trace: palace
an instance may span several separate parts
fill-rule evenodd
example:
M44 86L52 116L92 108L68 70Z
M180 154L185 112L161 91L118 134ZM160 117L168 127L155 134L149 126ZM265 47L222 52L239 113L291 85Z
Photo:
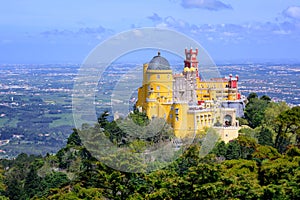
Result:
M239 77L230 75L224 78L215 78L208 80L202 80L201 76L198 71L198 62L197 57L198 53L198 49L185 49L185 54L184 67L182 73L178 74L173 74L167 59L161 56L159 52L150 62L143 65L143 85L138 90L138 98L136 106L140 111L145 112L150 119L158 117L163 118L173 127L174 133L177 138L183 138L197 133L207 127L214 127L219 134L222 140L226 142L238 137L239 124L236 118L243 116L244 103L238 90L238 83Z

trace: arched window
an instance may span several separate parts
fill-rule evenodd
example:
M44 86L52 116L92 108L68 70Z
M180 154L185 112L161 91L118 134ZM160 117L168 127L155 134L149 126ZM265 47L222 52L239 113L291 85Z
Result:
M232 124L232 116L230 115L225 115L224 120L224 126L231 126Z

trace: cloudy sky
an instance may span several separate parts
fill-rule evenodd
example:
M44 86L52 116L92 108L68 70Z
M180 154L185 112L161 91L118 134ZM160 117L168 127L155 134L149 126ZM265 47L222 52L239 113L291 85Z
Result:
M0 13L0 63L81 63L91 50L99 43L120 32L135 28L150 27L158 27L167 28L181 32L198 41L208 52L216 62L300 62L300 0L153 0L149 1L133 0L112 0L108 1L92 0L51 0L46 1L36 0L12 0L1 2Z

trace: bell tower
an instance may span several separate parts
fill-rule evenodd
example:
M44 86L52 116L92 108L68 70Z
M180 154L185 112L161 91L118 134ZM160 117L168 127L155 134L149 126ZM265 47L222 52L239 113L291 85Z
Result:
M185 55L186 57L184 61L184 67L190 68L191 71L194 71L195 70L197 78L198 76L199 78L198 67L198 62L197 57L198 53L198 49L197 47L194 51L192 48L188 50L186 47L185 51Z

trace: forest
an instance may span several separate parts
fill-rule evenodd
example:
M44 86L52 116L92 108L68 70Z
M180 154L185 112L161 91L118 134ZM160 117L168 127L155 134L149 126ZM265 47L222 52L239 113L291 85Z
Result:
M132 137L122 130L115 121L108 121L108 113L104 112L98 119L98 123L93 126L87 125L80 130L74 128L72 133L68 138L66 146L54 154L49 154L45 156L21 154L14 159L0 159L1 168L0 173L0 199L20 200L25 199L173 199L300 199L300 106L290 107L284 102L275 103L267 96L258 97L254 92L248 96L248 102L245 109L245 117L238 119L242 127L238 138L226 144L219 140L210 153L203 157L199 153L204 144L200 134L186 150L169 164L156 170L136 173L120 171L109 167L95 157L93 152L88 150L99 138L105 137L114 144L119 147L132 152L142 152L145 148L162 146L173 138L171 128L166 126L151 138L138 137ZM150 123L145 114L133 111L128 117L137 124L143 126ZM137 159L134 163L120 161L119 165L129 167L141 167L145 164ZM90 141L83 141L81 137L82 131L90 137ZM105 155L105 159L114 162L116 155Z

